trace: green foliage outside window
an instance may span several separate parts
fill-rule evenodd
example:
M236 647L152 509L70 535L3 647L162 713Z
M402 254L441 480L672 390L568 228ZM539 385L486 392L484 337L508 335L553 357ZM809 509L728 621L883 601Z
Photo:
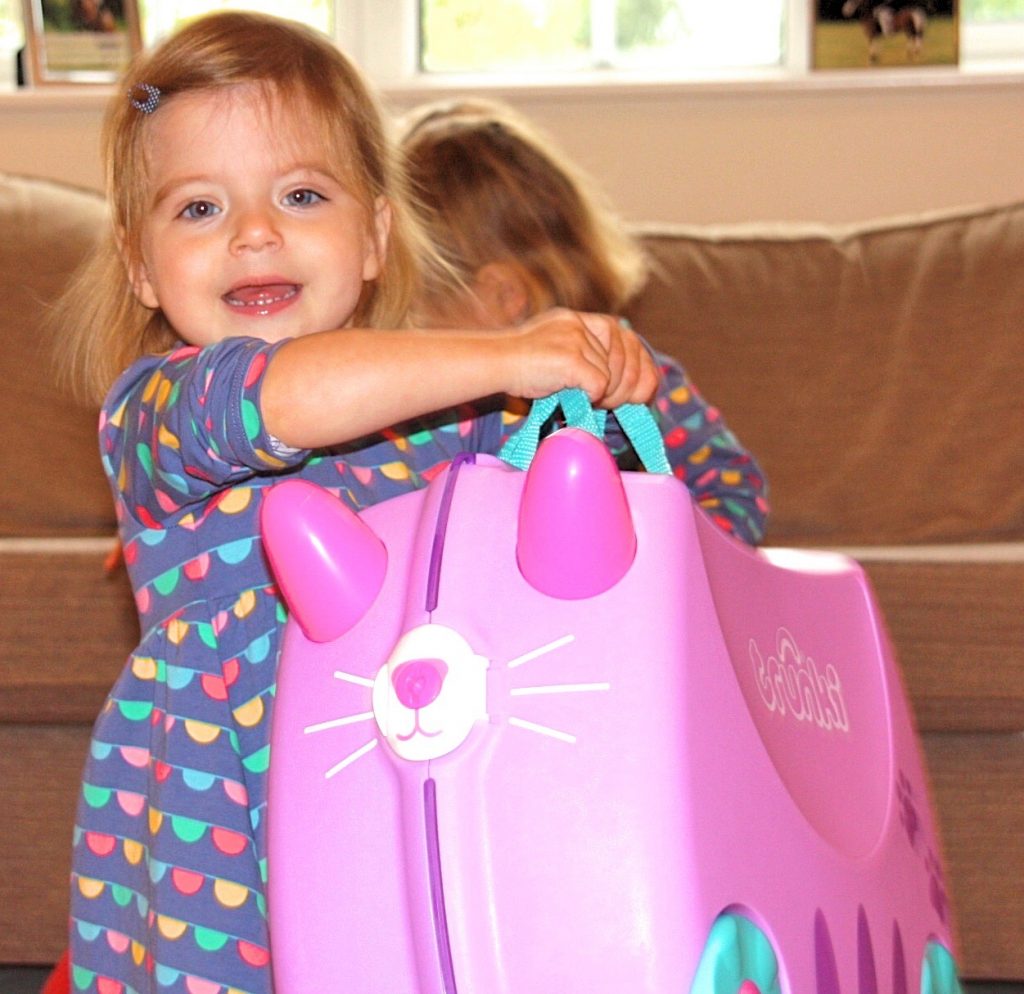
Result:
M962 21L967 22L996 22L1001 21L1024 20L1024 0L961 0L962 6Z
M20 0L0 0L0 40L12 45L20 45L23 37L21 19L21 9Z
M430 71L499 69L514 66L564 68L585 60L589 46L586 0L552 0L548 2L528 2L524 0L432 0L421 5L423 37L429 41L422 54L424 68Z
M649 46L657 44L662 38L662 30L668 16L674 12L682 16L679 6L674 0L619 0L616 37L619 48L628 49L638 46Z

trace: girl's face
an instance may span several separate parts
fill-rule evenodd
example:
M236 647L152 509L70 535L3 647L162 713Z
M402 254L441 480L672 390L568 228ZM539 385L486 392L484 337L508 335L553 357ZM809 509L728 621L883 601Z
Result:
M454 290L437 299L421 302L417 309L417 316L422 326L443 329L457 328L464 329L495 330L507 327L511 323L504 320L504 316L491 299L472 287L466 290Z
M146 152L149 171L149 200L141 237L142 264L129 267L133 289L144 306L160 309L182 340L202 346L233 336L254 336L269 342L349 326L366 281L379 276L391 213L382 197L371 216L326 162L322 144L301 129L302 107L286 111L279 99L249 85L224 90L181 94L159 105L149 124Z
M485 330L494 330L522 324L544 305L544 291L539 288L523 266L511 261L497 261L484 264L473 275L467 287L420 301L416 312L423 326L441 328L469 328Z

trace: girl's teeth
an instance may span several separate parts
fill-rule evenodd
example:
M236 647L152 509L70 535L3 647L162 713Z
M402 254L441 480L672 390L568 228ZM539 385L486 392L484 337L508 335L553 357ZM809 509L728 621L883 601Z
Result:
M266 307L293 296L297 293L297 287L293 285L276 285L269 287L246 287L240 288L225 295L226 302L235 307Z

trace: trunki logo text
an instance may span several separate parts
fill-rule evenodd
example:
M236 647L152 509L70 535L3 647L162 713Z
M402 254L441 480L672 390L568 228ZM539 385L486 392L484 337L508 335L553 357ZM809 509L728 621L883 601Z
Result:
M776 653L764 660L755 640L749 641L749 651L760 696L768 710L783 716L788 714L796 720L815 724L825 731L849 732L849 721L838 672L833 665L827 664L821 673L812 657L803 655L790 631L780 627L776 637Z

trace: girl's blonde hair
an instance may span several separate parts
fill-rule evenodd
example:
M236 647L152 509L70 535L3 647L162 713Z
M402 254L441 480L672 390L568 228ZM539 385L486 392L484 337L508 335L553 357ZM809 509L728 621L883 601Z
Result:
M53 320L60 342L62 367L81 395L100 400L119 373L141 355L167 350L176 336L161 312L148 310L134 298L125 266L141 262L141 232L149 197L145 138L150 117L159 114L161 105L178 94L254 84L301 120L301 128L317 135L339 178L366 207L369 224L376 199L382 196L391 204L392 220L382 274L366 287L352 320L359 325L381 327L402 325L418 286L420 265L431 256L427 241L407 204L405 181L385 133L382 113L361 74L326 36L295 22L250 12L223 11L197 19L150 52L140 54L129 67L107 109L102 138L111 231L57 307ZM159 100L151 115L138 108L150 92L159 91Z
M544 135L507 105L491 100L470 99L426 104L400 118L398 140L416 204L433 242L465 287L481 267L495 261L514 261L525 269L532 285L534 311L554 305L616 314L641 287L647 276L647 262L637 240L630 236L590 177L566 159ZM440 301L453 287L443 285L444 274L435 273L424 281L428 301Z

